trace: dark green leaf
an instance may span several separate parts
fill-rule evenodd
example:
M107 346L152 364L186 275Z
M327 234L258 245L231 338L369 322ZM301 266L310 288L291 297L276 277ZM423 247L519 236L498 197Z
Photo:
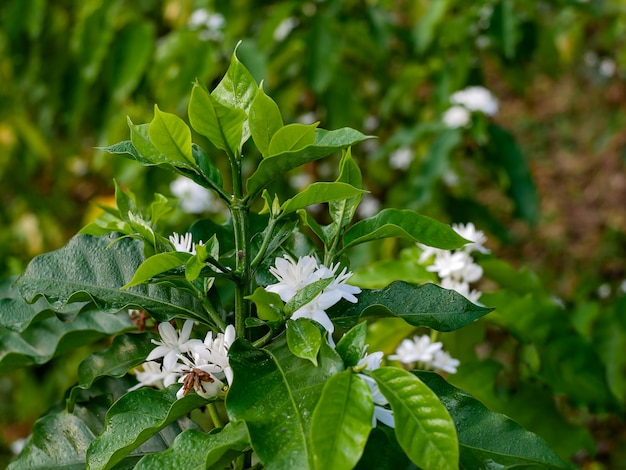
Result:
M268 350L258 350L240 339L234 342L229 351L230 364L233 369L235 378L226 398L227 409L231 420L246 422L253 449L265 467L271 470L315 469L309 435L311 418L327 379L344 368L341 359L324 341L320 350L318 368L309 361L292 356L284 335L269 345Z
M196 430L188 430L178 435L169 449L159 453L147 455L141 459L135 468L137 470L161 470L170 469L203 470L210 468L219 468L216 464L229 455L229 451L235 454L242 452L249 445L246 427L242 422L236 423L226 423L224 428L207 433Z
M219 168L214 165L210 158L203 149L193 142L192 147L192 155L202 175L207 182L218 188L222 188L223 184L222 176Z
M395 431L398 442L409 458L421 468L444 469L457 470L459 461L459 451L455 426L449 414L437 396L417 377L402 369L389 367L382 367L368 373L374 378L381 392L389 402L394 415Z
M127 289L130 287L145 283L156 276L184 265L192 256L189 252L172 252L158 253L146 259L138 268L133 277L122 289Z
M384 238L395 237L403 238L437 248L450 250L459 248L468 242L447 225L413 211L394 209L384 209L375 216L358 222L347 230L344 237L344 248L365 242Z
M87 453L88 466L90 470L103 470L111 468L133 450L169 424L196 408L206 404L207 400L192 392L181 399L176 399L176 393L180 386L174 385L166 389L158 391L150 388L141 388L128 393L115 402L107 412L104 432L90 443Z
M290 315L313 300L333 281L333 277L328 278L324 278L307 285L298 291L285 305L285 312Z
M258 317L263 320L270 321L277 321L282 320L284 316L283 311L283 302L278 294L266 291L263 287L257 287L257 288L252 295L246 297L246 299L251 300L255 303Z
M125 238L117 239L113 236L94 237L87 235L77 235L61 249L34 258L28 266L24 274L17 282L18 288L27 301L32 302L42 295L60 307L70 302L83 301L93 301L101 308L138 308L146 310L158 321L167 321L175 316L179 316L205 322L207 321L200 303L188 294L177 289L154 284L135 286L120 292L121 287L128 283L144 259L140 242Z
M95 380L103 376L118 377L124 376L130 369L143 363L154 346L151 340L156 335L149 333L141 334L128 334L117 336L109 348L104 351L92 354L81 362L78 369L78 384L71 390L67 400L68 409L72 409L77 395L80 391L91 387Z
M361 322L356 325L347 332L345 333L336 346L336 351L342 358L346 367L355 367L363 355L366 345L365 343L367 334L367 322Z
M370 317L397 317L402 318L411 325L428 327L441 331L452 331L462 327L493 310L473 304L455 291L444 289L433 284L416 285L401 281L397 281L381 289L371 290L365 289L358 295L359 303L353 304L344 300L330 308L327 312L331 320L341 325L350 327L358 322L359 318Z
M297 357L309 360L316 366L318 365L317 356L322 343L322 336L320 331L308 318L299 318L296 320L287 320L287 329L286 333L288 346L292 353Z
M309 125L294 123L282 127L275 132L268 146L268 156L272 156L288 152L295 152L311 145L315 144L316 134L316 129L320 123L315 123Z
M569 465L560 460L544 441L536 435L527 431L506 416L492 412L469 394L452 386L435 372L414 372L436 393L454 420L458 435L460 447L460 462L463 468L482 469L487 470L492 468L511 469L521 467L525 468L568 469Z
M316 468L322 469L349 470L353 468L363 453L372 424L372 419L374 408L369 387L363 379L349 370L345 370L334 375L326 382L320 399L313 415L311 426L311 440Z
M332 200L329 205L329 211L335 226L340 231L351 222L362 198L362 194L356 194L341 200ZM337 183L344 183L360 189L362 188L362 176L359 168L354 161L351 155L351 148L344 151L340 165L340 174L337 179Z

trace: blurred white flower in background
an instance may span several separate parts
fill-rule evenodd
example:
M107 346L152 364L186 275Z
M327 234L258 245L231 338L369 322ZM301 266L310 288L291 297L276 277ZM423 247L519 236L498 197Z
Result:
M206 9L203 8L193 11L188 20L188 26L192 29L199 31L198 36L201 40L206 41L210 40L215 41L220 41L223 37L223 30L226 24L224 16L219 13L211 13Z
M471 114L469 110L463 106L456 105L450 108L445 111L442 117L442 122L449 128L457 128L466 126L470 122Z
M280 42L287 38L290 33L298 24L298 20L293 17L289 17L282 20L279 24L274 31L273 35L274 41Z
M414 154L412 149L408 147L401 147L393 152L389 155L390 165L392 168L397 169L404 170L408 168L414 158Z
M471 86L453 93L450 98L450 102L454 105L460 105L466 108L470 111L478 112L482 112L487 115L492 116L496 114L499 108L499 103L496 97L487 89L481 86Z
M381 206L381 202L373 196L366 194L362 199L357 209L357 214L362 218L367 218L371 217L375 215L379 212Z
M181 207L184 212L191 214L199 214L205 212L219 212L222 206L210 191L191 180L187 178L180 176L170 183L170 190L175 197L179 198Z
M398 361L412 368L417 365L427 369L439 370L450 373L456 373L460 361L451 357L449 353L443 351L441 342L433 342L428 335L415 336L413 339L404 339L397 348L394 354L389 356L389 359Z

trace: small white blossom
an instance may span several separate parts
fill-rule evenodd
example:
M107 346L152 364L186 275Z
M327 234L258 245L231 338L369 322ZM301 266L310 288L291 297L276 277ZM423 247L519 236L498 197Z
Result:
M199 38L202 40L209 40L218 41L222 39L223 35L222 30L225 26L226 22L224 16L219 13L211 13L206 9L202 8L194 11L190 16L188 22L188 26L192 29L199 30Z
M472 302L477 304L482 293L474 289L471 289L469 283L464 281L456 281L449 277L441 280L440 284L443 288L455 291L462 295Z
M433 343L428 335L424 335L420 336L416 336L412 339L404 339L397 348L394 355L390 355L388 359L397 360L405 364L411 364L417 362L428 363L433 360L434 354L442 348L442 342L436 342Z
M490 116L497 114L499 104L497 99L490 91L483 87L479 86L471 86L456 92L450 97L450 102L455 105L461 105L471 111L475 111L482 112Z
M275 258L275 265L269 269L279 282L265 287L266 291L278 294L285 303L291 300L296 293L304 287L312 283L321 279L316 259L312 256L304 256L299 258L297 262L287 255L282 258Z
M462 237L472 242L465 245L461 250L471 253L474 251L478 251L482 253L490 253L489 249L485 248L484 244L486 243L487 239L483 231L477 230L473 223L470 222L466 224L453 224L452 226L453 230Z
M12 453L17 456L21 453L24 447L27 442L27 438L19 438L11 442L9 446Z
M298 24L298 20L293 17L287 17L281 21L274 31L273 35L274 41L280 42L287 38L290 33Z
M375 215L379 212L381 206L381 202L379 200L368 194L366 194L361 201L357 209L357 214L362 218L367 218L371 217Z
M408 147L403 147L396 150L389 155L390 162L390 166L395 169L403 170L407 169L410 165L414 158L414 153L412 149Z
M172 181L170 185L170 189L173 195L179 198L181 207L184 212L191 214L199 214L205 212L217 212L221 210L221 206L217 200L210 191L191 180L181 176Z
M235 339L235 330L233 325L228 325L224 333L219 333L213 338L213 332L209 331L202 342L198 340L192 341L191 348L196 356L196 364L212 364L216 367L210 371L221 379L225 379L229 385L232 385L233 373L229 363L228 352L230 347Z
M620 290L623 292L621 293L626 293L626 279L622 281L620 285Z
M433 360L428 364L434 369L443 371L452 374L457 372L457 368L460 364L459 360L451 357L450 354L442 350L440 350L435 353Z
M169 322L160 323L158 326L159 333L162 341L152 340L152 342L158 346L151 351L145 361L151 361L163 357L163 367L167 370L172 370L178 359L179 355L188 352L190 348L189 339L193 325L193 320L186 320L179 335L173 326Z
M297 310L291 315L291 320L296 320L299 318L307 318L315 321L323 326L330 334L328 339L332 342L332 334L334 331L334 325L324 309L319 306L319 296Z
M601 75L607 78L611 77L615 74L616 68L616 64L611 58L605 58L600 61L599 67L599 71Z
M188 232L181 236L175 232L168 237L170 241L177 252L183 252L195 255L196 251L195 246L198 245L203 245L203 242L201 241L196 244L193 243L192 238L192 234Z
M419 243L416 244L422 251L418 260L419 263L422 264L429 260L432 256L437 256L444 252L445 250L440 249L432 247Z
M463 106L456 105L450 108L445 111L442 117L443 123L449 128L457 128L466 126L470 122L471 114L469 110Z
M140 369L135 370L135 374L138 384L130 388L129 391L137 389L141 387L148 386L155 387L160 389L165 388L177 382L180 372L180 368L178 364L175 364L173 368L169 370L164 367L163 365L153 361L147 361L142 364Z
M301 124L309 125L315 123L318 119L317 114L314 112L308 112L297 117L297 122Z
M372 419L372 426L376 428L377 420L388 426L393 427L395 426L393 414L392 410L385 408L385 405L388 405L388 401L380 391L379 387L374 379L364 374L357 374L366 382L370 389L373 403L374 401L374 413ZM370 371L380 368L381 363L383 356L383 352L376 352L369 354L366 353L367 346L365 346L362 357L355 368Z
M603 283L605 284L600 285L597 290L597 294L599 298L604 299L608 298L611 294L611 287L609 284Z
M193 388L197 394L205 398L212 398L223 394L225 389L224 383L215 375L214 371L216 366L213 364L201 364L201 359L195 354L193 354L194 362L183 356L179 357L186 367L182 370L182 374L178 380L183 385L178 391L176 395L178 399L182 398Z

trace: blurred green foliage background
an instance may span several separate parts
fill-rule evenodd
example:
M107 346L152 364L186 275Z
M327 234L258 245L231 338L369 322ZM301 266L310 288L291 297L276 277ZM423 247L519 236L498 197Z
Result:
M487 295L482 302L502 308L505 314L448 338L466 366L454 380L495 410L505 412L549 441L562 456L585 468L619 468L626 439L620 414L626 399L626 283L626 4L618 0L476 0L389 0L233 1L171 0L3 0L0 11L0 277L17 276L33 256L59 247L95 214L94 202L112 204L114 178L147 202L154 190L170 196L170 175L96 150L128 138L127 115L137 124L152 120L153 104L184 118L192 82L197 79L211 88L226 70L232 51L241 39L238 55L281 108L286 122L319 122L327 129L349 126L380 137L352 151L363 171L369 210L386 207L411 208L446 222L473 222L488 234L493 254L525 272L515 274L494 262L486 271L485 291L503 288L505 293ZM0 376L0 434L5 444L28 433L29 424L73 383L77 363L89 350L81 351L59 362ZM476 116L467 128L450 129L441 122L453 93L473 84L487 87L500 101L495 117ZM613 398L576 396L576 387L585 381L597 361ZM313 179L332 179L333 165L310 164L289 180L292 192ZM386 243L362 255L361 265L397 256L402 246ZM549 375L573 349L578 362L565 370L562 382ZM562 308L548 301L555 296Z

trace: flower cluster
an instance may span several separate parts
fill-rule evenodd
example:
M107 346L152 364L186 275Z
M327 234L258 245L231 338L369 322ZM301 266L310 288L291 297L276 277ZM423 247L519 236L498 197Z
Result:
M453 106L446 110L443 115L442 120L447 127L452 128L465 127L470 121L472 112L481 112L489 116L493 116L497 113L499 106L498 101L490 91L483 87L479 86L471 86L454 93L450 98L450 102Z
M220 212L222 208L220 201L208 190L200 185L189 179L181 176L171 182L170 187L172 194L180 199L181 208L185 213L194 214L199 214L207 212Z
M187 320L179 333L170 323L161 323L157 326L162 341L152 340L156 346L149 354L140 370L136 370L136 376L139 383L130 390L146 386L152 386L158 388L165 388L177 382L183 384L176 396L180 398L187 394L192 388L200 395L206 398L216 397L224 393L228 385L232 383L233 375L228 358L228 351L235 338L235 331L233 326L229 325L224 332L214 335L210 330L203 341L198 339L190 339L193 326L193 320Z
M426 334L421 336L416 336L412 339L404 339L397 348L394 354L389 356L389 359L399 361L404 364L409 365L414 365L418 364L427 369L440 370L449 373L456 373L460 361L451 357L450 354L442 350L443 346L441 342L432 342L431 338Z
M470 284L479 281L483 273L482 267L475 263L471 255L473 252L490 253L484 245L487 239L483 232L476 229L473 223L467 224L453 224L452 228L462 237L471 241L460 250L452 251L438 249L419 244L423 251L419 259L419 263L425 263L434 256L433 263L427 267L428 271L437 273L442 287L456 291L473 302L477 302L481 295L479 291L470 288Z
M296 261L286 254L283 258L276 258L275 265L269 270L279 282L266 286L264 290L278 294L283 302L288 302L303 288L317 281L324 279L333 278L329 285L322 290L317 296L293 313L290 319L308 318L319 323L332 335L335 327L325 311L334 305L342 298L354 303L358 302L355 295L361 292L360 288L347 284L347 280L351 277L352 273L345 268L337 275L339 264L333 265L329 268L318 263L313 256L303 256Z

